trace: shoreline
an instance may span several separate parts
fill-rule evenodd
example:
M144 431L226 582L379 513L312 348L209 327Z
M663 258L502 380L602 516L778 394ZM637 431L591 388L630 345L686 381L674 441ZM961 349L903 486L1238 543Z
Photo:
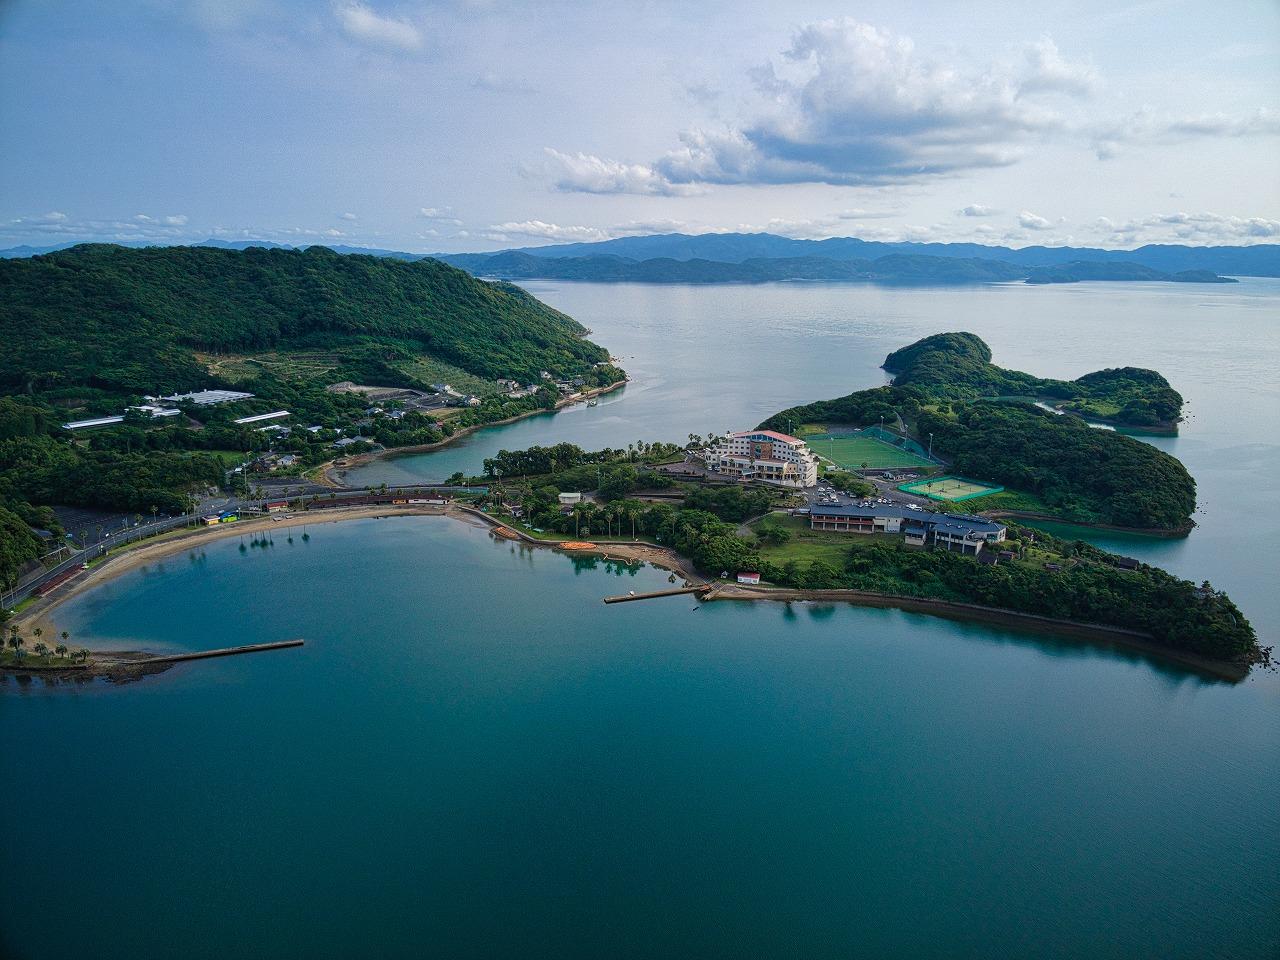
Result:
M1050 635L1110 645L1143 653L1224 680L1236 683L1248 677L1252 664L1216 660L1162 646L1150 633L1124 628L1055 618L968 603L847 589L810 590L717 583L698 574L688 559L665 547L640 541L595 541L593 548L580 553L601 556L607 560L648 563L696 585L710 586L709 600L838 603L880 608L892 608L950 619L980 623L1040 635ZM447 505L384 505L328 509L319 515L303 512L287 518L262 517L214 528L198 528L160 537L125 550L69 579L9 622L25 632L39 625L50 637L59 634L52 614L65 602L152 561L217 540L279 528L399 516L444 516L460 522L480 523L505 539L563 552L562 542L538 540L477 509L456 503ZM115 653L94 645L92 638L76 638L76 643L98 654ZM5 668L6 673L19 674L24 671Z
M484 429L512 424L535 416L551 414L574 404L608 394L625 387L630 380L624 379L607 385L582 392L574 400L560 399L553 408L529 411L496 421L468 426L441 440L432 443L390 448L356 455L340 465L336 459L321 464L307 472L318 483L338 489L351 489L343 482L346 471L367 465L380 460L433 452L451 445ZM342 478L335 476L335 472L342 472Z
M1047 514L1009 509L996 509L988 511L978 511L982 516L998 519L1009 519L1056 524L1084 529L1166 539L1182 538L1190 535L1196 525L1194 521L1188 521L1185 525L1175 528L1139 528L1091 522L1074 521Z

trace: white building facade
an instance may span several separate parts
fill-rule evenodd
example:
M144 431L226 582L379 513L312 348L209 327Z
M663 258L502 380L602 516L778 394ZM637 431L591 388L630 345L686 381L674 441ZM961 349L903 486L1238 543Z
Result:
M818 462L816 457L804 442L795 437L769 430L757 430L731 434L705 450L705 462L710 471L747 480L757 480L789 487L809 487L817 484Z

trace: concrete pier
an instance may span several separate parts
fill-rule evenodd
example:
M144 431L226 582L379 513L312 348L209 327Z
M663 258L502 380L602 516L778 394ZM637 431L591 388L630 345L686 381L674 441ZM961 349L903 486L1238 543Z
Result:
M304 646L304 639L293 639L259 644L255 644L178 654L157 656L134 660L120 661L129 665L138 665L179 662L245 654L271 650Z
M603 602L607 604L619 603L664 597L691 594L704 594L710 592L711 588L709 585L698 585L637 594L631 594L605 597Z

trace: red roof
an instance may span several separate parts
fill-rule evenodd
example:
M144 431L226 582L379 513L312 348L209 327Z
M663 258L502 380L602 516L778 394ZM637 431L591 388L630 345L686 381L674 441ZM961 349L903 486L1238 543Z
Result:
M753 430L735 433L733 436L737 438L759 435L767 436L775 440L788 443L803 443L798 438L778 432L769 430Z

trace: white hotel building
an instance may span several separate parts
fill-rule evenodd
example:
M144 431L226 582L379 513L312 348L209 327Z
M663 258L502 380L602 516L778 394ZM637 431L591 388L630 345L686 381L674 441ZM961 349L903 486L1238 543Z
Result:
M792 487L810 487L817 483L818 460L804 442L792 436L768 430L757 430L731 434L705 450L705 463L710 471L749 480L757 480Z

